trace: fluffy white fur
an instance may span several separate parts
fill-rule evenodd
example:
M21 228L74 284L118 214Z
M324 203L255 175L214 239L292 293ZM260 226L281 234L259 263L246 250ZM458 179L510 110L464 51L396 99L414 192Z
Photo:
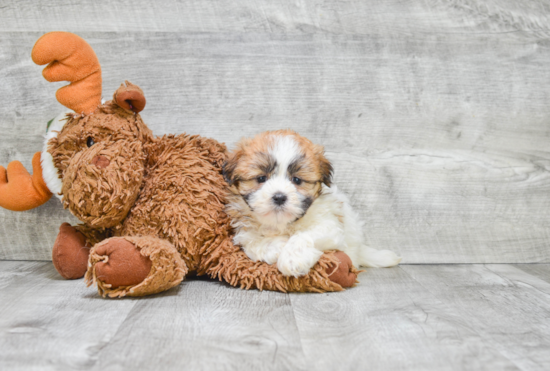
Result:
M366 246L361 221L351 206L347 197L334 186L330 188L323 185L321 193L312 203L305 213L303 201L307 196L300 193L288 174L287 169L290 163L305 153L291 136L279 136L268 151L276 159L277 167L266 182L256 191L250 194L246 202L241 198L232 198L228 207L230 214L240 215L232 220L236 232L234 242L242 246L245 253L254 261L263 261L270 264L277 263L278 268L284 275L297 277L307 274L319 259L323 251L338 249L348 254L355 266L374 267L390 267L398 264L401 258L389 250L377 250ZM272 198L275 193L281 193L287 196L287 202L281 206L276 205Z
M66 115L69 113L75 113L72 111L68 111L60 114L55 118L53 120L45 136L43 148L41 155L41 163L43 178L47 186L52 193L61 200L62 196L60 195L62 188L62 183L57 170L53 161L53 158L48 151L48 141L52 138L56 137L63 127L66 122Z

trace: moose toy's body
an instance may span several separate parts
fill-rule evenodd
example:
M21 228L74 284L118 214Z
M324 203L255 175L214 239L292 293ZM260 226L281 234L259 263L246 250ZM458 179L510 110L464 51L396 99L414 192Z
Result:
M72 81L57 92L58 101L75 111L55 120L49 130L43 152L34 155L32 177L17 161L9 164L7 171L0 166L0 206L17 211L28 210L44 203L54 194L60 198L64 206L85 224L73 226L64 223L54 244L52 258L57 271L66 278L79 278L85 275L89 284L96 283L101 294L111 296L139 296L164 291L179 284L189 272L223 280L235 286L272 290L321 292L342 290L341 282L346 282L357 274L344 253L327 251L308 275L301 277L284 277L275 266L252 261L233 243L230 222L224 211L227 186L222 175L222 166L226 158L226 146L212 139L186 135L155 137L137 114L145 107L145 98L140 88L128 82L117 90L112 100L101 104L101 71L94 52L84 40L70 33L54 32L45 35L37 41L32 53L33 59L38 64L48 64L43 73L47 81Z

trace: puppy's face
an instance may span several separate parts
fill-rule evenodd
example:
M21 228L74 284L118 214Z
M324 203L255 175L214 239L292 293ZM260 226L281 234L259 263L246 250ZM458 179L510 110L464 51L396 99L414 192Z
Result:
M332 166L324 155L324 150L322 146L315 145L307 139L290 130L282 130L263 133L251 139L245 139L238 143L235 151L229 155L229 159L224 166L224 175L233 193L241 196L250 209L262 224L281 227L302 217L316 198L320 195L323 183L330 187L332 172Z

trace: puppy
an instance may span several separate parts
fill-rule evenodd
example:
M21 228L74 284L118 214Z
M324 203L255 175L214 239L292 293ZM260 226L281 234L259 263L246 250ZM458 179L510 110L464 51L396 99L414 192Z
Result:
M253 138L242 139L228 158L223 170L225 178L230 186L230 193L226 210L231 219L235 232L234 243L240 245L250 259L276 265L283 275L299 277L306 274L316 263L325 250L342 250L349 256L355 266L376 267L390 267L398 264L401 258L389 250L376 250L365 245L362 224L345 195L339 192L331 183L333 167L324 154L324 148L290 130L280 130L260 134Z

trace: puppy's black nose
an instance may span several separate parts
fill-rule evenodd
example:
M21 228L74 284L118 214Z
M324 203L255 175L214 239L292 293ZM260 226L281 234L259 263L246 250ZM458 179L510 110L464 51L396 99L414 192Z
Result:
M275 204L279 206L283 205L286 201L287 200L287 196L285 194L281 193L275 193L277 194L273 195L272 199Z

